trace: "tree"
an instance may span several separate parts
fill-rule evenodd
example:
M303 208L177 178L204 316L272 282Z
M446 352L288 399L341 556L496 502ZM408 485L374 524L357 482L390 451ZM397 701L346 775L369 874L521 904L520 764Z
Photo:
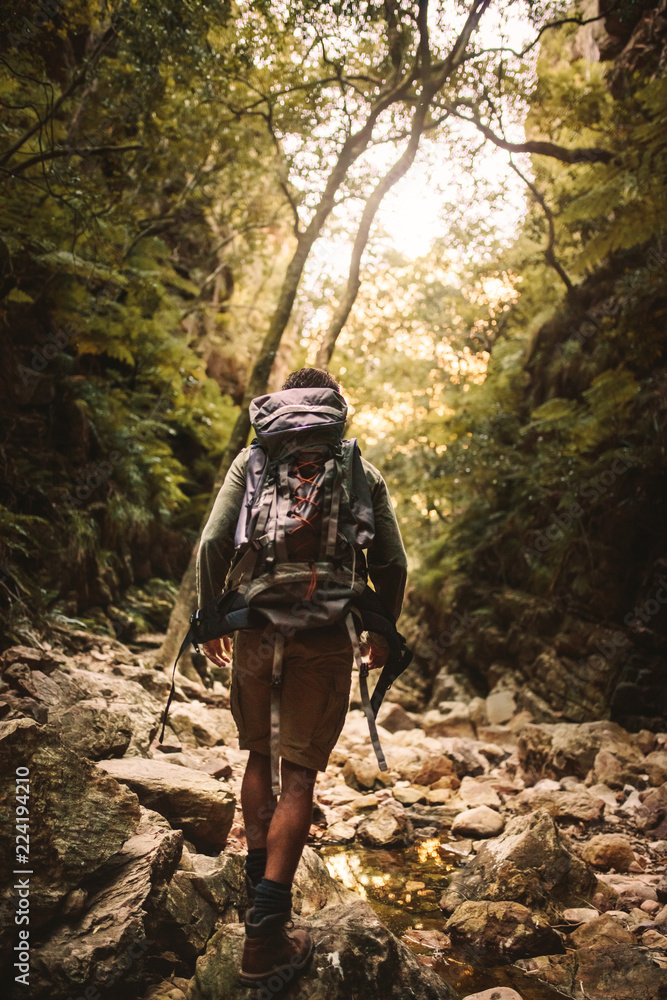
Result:
M407 136L406 149L367 196L352 253L348 285L318 356L319 363L327 363L359 289L361 259L375 214L385 194L413 164L423 134L458 114L458 104L476 108L488 98L497 49L471 51L471 41L491 0L472 0L455 36L442 25L443 9L423 0L402 6L391 0L380 5L368 5L365 16L377 30L367 32L355 5L308 4L290 6L281 34L299 51L299 78L274 87L263 65L257 77L248 72L238 82L249 91L244 103L237 93L220 99L225 108L241 120L248 115L261 117L285 168L281 182L293 215L296 248L287 269L274 311L247 385L243 404L219 469L210 508L232 462L247 441L250 428L248 405L252 398L265 392L280 342L290 318L305 264L335 205L354 179L353 168L367 150L380 141L396 143ZM320 187L305 193L287 167L297 164L288 147L290 121L280 108L294 112L296 96L303 102L302 117L308 118L325 93L333 106L334 129L329 131L329 155L320 155ZM157 658L164 666L173 661L195 603L195 546L172 613L167 636ZM596 150L566 150L552 143L525 144L525 150L577 160L609 159L609 154ZM437 16L438 40L434 45L428 17L433 13ZM470 87L477 89L476 99L466 96ZM455 15L462 16L461 7L454 5ZM313 58L314 51L322 52L319 61ZM474 126L481 127L475 110ZM308 39L299 50L298 39ZM452 103L450 90L459 98ZM546 22L548 28L560 22Z

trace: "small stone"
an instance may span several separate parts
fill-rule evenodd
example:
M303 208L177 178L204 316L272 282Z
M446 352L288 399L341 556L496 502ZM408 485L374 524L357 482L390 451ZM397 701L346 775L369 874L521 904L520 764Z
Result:
M656 900L646 899L641 903L640 908L641 910L650 915L657 914L661 908L660 903Z
M376 719L377 723L390 733L395 733L399 731L405 731L414 729L417 725L413 719L401 705L397 703L385 702L380 708Z
M643 767L648 776L650 785L657 787L667 782L667 751L663 750L649 753L644 760Z
M587 792L594 798L601 799L605 804L605 816L608 816L608 811L617 809L619 804L616 796L616 792L603 783L599 782L589 787Z
M466 835L474 837L494 837L503 831L505 824L499 813L485 805L481 805L458 814L455 818L452 827L452 833Z
M567 923L580 924L588 922L598 917L599 913L596 909L588 908L569 908L563 911L563 917Z
M427 736L458 737L470 739L475 739L476 735L474 728L469 716L467 705L459 702L440 702L438 708L426 712L422 720L423 731Z
M452 797L453 793L451 789L440 788L438 789L430 789L426 794L426 800L431 803L438 804L442 804L448 801Z
M411 821L401 812L396 812L401 808L396 804L393 808L387 804L383 804L374 815L363 820L357 828L357 834L360 840L372 846L408 846L414 839L414 831Z
M570 940L575 948L585 948L608 947L611 942L617 945L635 944L633 935L617 920L610 913L605 913L595 919L582 924L572 932Z
M355 833L355 827L346 822L340 820L335 822L328 827L323 839L332 843L347 843L354 839Z
M644 729L633 735L632 740L634 744L645 756L653 751L656 745L656 736L650 731Z
M511 988L505 987L494 987L494 988L466 996L462 1000L522 1000L521 995Z
M516 704L513 693L508 690L502 690L490 694L486 699L486 712L489 725L500 725L508 722L514 715L516 711Z
M411 880L406 880L404 887L407 892L414 892L421 889L424 889L426 885L423 881Z
M620 834L599 834L591 839L584 847L582 854L583 859L594 866L606 870L613 868L619 871L628 871L634 860L634 854L629 839Z
M360 796L349 803L349 807L356 812L363 812L367 810L373 810L377 808L379 801L377 797L373 794Z
M412 787L394 787L393 792L393 797L400 803L407 806L414 805L415 803L425 801L426 793L426 789L422 790Z
M659 949L663 951L667 951L667 936L660 934L656 929L647 929L642 935L641 940L643 945L652 949Z
M655 888L647 885L642 882L637 882L629 885L620 891L617 903L617 906L621 909L629 910L640 907L644 900L649 899L657 900L656 895Z
M497 809L501 807L501 801L497 793L488 783L476 780L466 775L462 780L459 792L460 796L466 804L472 807L483 805Z

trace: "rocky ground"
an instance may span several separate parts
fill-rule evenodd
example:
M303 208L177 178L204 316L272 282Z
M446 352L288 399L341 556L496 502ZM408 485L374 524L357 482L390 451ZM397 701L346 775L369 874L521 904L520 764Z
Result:
M432 918L394 936L367 902L330 874L317 851L307 848L297 876L294 910L319 945L310 971L296 984L268 983L266 998L286 990L297 1000L369 997L534 1000L551 995L541 983L577 1000L666 1000L667 989L667 733L631 733L608 721L580 724L538 721L516 707L516 692L499 685L486 699L476 698L443 670L427 708L419 713L388 702L381 708L379 732L390 770L378 770L355 689L344 730L327 770L318 780L312 844L345 845L345 853L374 848L424 857L424 880L412 871L401 902L422 897ZM10 859L0 897L0 944L7 997L27 995L14 978L17 906L16 869L29 871L30 996L53 999L224 1000L252 996L234 981L243 934L245 833L238 798L246 754L239 750L225 685L180 676L163 748L156 743L170 681L150 667L149 642L129 649L116 641L82 632L68 635L68 649L15 647L2 655L0 758L10 791L3 798L0 837ZM470 966L522 969L518 993L506 985L476 993L443 981L449 955L465 955ZM28 768L29 858L30 869L24 869L14 823L27 820L12 787L16 768ZM442 894L435 892L425 872L442 845L463 859Z

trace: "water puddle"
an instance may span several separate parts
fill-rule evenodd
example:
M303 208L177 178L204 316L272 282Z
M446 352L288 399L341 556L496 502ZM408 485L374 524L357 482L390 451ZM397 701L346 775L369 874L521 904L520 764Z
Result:
M465 841L442 842L437 839L427 839L404 849L375 849L341 845L324 845L317 848L331 875L358 894L370 904L384 924L418 955L428 956L428 964L462 996L501 986L512 987L526 1000L562 1000L562 994L528 977L519 970L509 965L484 966L470 949L449 946L443 933L445 920L438 903L453 874L458 870L470 849Z

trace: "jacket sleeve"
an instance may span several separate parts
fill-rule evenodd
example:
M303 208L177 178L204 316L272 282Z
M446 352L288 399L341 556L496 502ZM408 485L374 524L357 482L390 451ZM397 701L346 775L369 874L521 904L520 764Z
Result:
M247 457L247 449L243 450L236 458L230 467L216 499L210 516L202 533L197 558L196 576L197 582L198 606L202 607L210 600L222 592L234 552L234 536L245 493Z
M390 613L397 619L401 611L407 577L407 558L398 523L385 481L374 467L365 462L372 497L375 521L375 535L367 554L369 576L377 595Z

